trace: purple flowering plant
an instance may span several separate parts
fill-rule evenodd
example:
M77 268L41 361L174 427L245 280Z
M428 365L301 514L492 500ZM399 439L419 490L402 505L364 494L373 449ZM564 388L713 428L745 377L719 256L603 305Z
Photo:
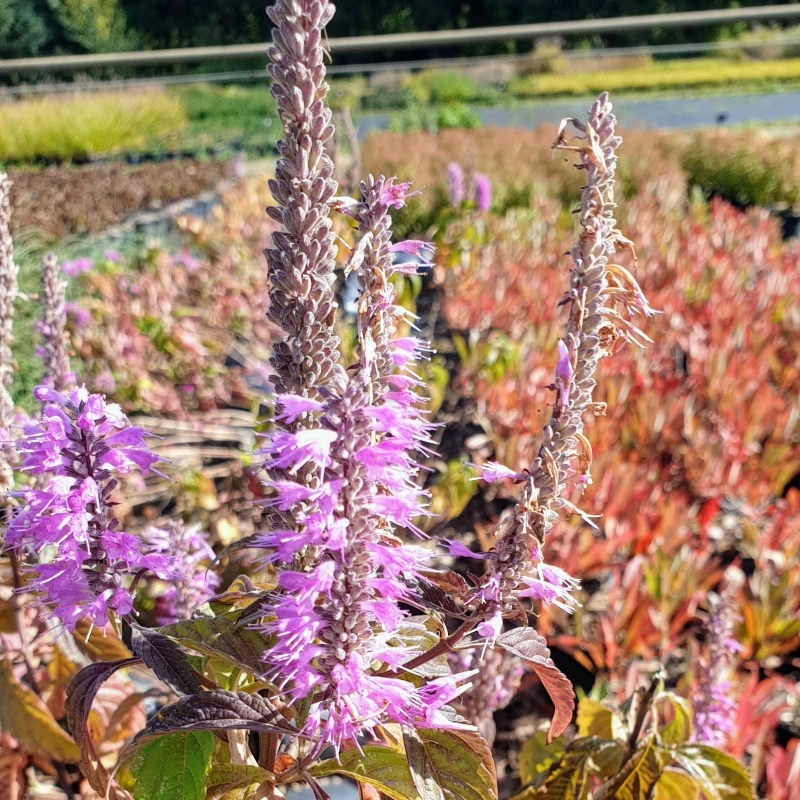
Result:
M284 786L305 781L318 799L328 797L317 779L340 772L392 798L497 798L497 782L491 752L491 712L509 701L525 669L537 674L554 703L547 744L557 740L533 782L546 793L573 772L598 768L592 798L651 797L667 768L709 757L707 744L691 740L691 708L654 682L625 712L623 739L604 728L587 749L601 756L582 766L573 757L589 729L579 715L579 738L566 746L560 738L573 720L575 694L528 617L543 603L573 611L579 584L561 568L543 561L543 545L561 512L582 513L563 497L566 487L590 482L591 448L583 430L599 362L620 339L641 345L647 340L629 317L653 313L635 280L613 281L615 253L631 245L616 228L613 191L619 139L607 95L592 105L587 122L566 120L555 146L576 153L586 180L565 301L568 324L559 348L551 416L531 467L519 473L498 464L484 465L483 481L509 480L519 487L517 503L496 524L493 549L481 555L452 542L448 556L484 563L471 583L443 566L447 555L425 539L420 522L428 513L422 461L433 453L433 428L423 410L417 365L431 350L413 331L414 317L396 301L395 276L409 273L397 254L419 257L431 249L424 241L392 242L391 215L415 193L409 183L369 175L356 198L340 198L326 146L335 131L326 99L324 30L335 10L328 0L278 0L267 10L274 26L269 72L284 134L270 190L277 204L266 211L281 226L267 252L271 320L285 335L272 347L273 412L258 455L264 488L263 530L232 546L253 558L256 580L240 575L224 592L212 567L217 557L197 529L174 522L136 535L121 530L115 499L122 476L161 472L143 429L131 424L117 405L72 384L66 353L56 338L47 345L48 382L34 390L44 409L16 437L21 469L34 483L10 493L14 504L4 541L55 630L109 625L121 633L133 656L86 666L69 681L66 706L69 731L83 752L82 771L96 793L126 800L131 796L100 763L87 724L97 690L116 671L143 663L179 697L157 710L120 756L130 760L135 797L281 798ZM359 282L354 359L343 364L336 324L334 214L347 214L358 233L344 269ZM161 585L155 599L156 629L140 625L137 592L141 585ZM63 286L51 275L53 319L42 326L43 336L63 336ZM171 747L180 747L187 768L173 784L160 778ZM452 163L448 172L452 205L464 202L464 170ZM476 208L488 211L492 187L485 175L475 175ZM639 793L624 793L628 778L645 761L649 771ZM61 268L69 276L93 267L80 259ZM196 267L187 250L172 266Z

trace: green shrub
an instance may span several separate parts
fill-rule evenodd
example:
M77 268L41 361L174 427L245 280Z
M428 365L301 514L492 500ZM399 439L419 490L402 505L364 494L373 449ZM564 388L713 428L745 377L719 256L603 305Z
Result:
M682 166L686 172L690 183L700 187L708 193L716 193L740 205L791 206L800 202L800 158L797 154L797 139L771 140L761 133L747 131L739 133L717 132L697 133L682 155Z
M75 94L68 97L30 99L0 104L0 161L15 162L43 159L83 160L92 155L106 154L141 145L150 138L176 132L184 126L186 119L185 108L178 98L163 91L147 91L133 94L113 93L91 94Z
M460 103L450 103L444 106L436 107L414 106L402 112L392 115L389 122L389 128L392 132L403 133L413 131L422 131L435 132L440 129L451 128L464 128L469 129L479 127L481 123L480 117L467 105Z
M416 101L421 104L477 103L490 105L498 100L498 92L491 87L478 85L472 79L455 72L445 72L431 69L419 72L409 80L408 87Z

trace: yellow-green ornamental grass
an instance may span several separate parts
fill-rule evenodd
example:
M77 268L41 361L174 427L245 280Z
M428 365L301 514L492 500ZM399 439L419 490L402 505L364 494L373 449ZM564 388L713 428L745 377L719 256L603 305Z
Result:
M143 145L150 138L179 131L187 121L181 100L160 90L129 93L119 92L74 94L64 97L49 97L0 103L0 161L21 161L39 158L83 159L93 154L105 154Z
M788 59L768 61L737 61L710 58L656 62L644 67L637 67L615 70L580 73L531 75L511 82L508 87L509 92L520 97L596 94L601 91L642 91L672 89L692 87L764 83L774 81L800 81L800 59Z

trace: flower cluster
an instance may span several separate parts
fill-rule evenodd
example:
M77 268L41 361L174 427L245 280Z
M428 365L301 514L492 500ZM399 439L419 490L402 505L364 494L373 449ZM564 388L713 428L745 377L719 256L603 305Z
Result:
M87 615L93 624L104 626L109 618L109 610L124 616L133 612L133 596L127 578L150 572L164 579L174 577L169 557L143 552L139 538L119 530L119 523L113 513L112 494L118 482L115 476L138 470L145 474L154 470L158 457L145 445L143 429L131 426L117 405L107 403L102 395L91 395L82 387L65 396L46 386L37 386L34 395L45 404L41 420L24 426L18 449L23 459L21 468L36 476L46 476L41 484L17 493L23 503L10 524L5 545L36 557L29 586L70 631Z
M525 669L523 660L501 648L490 648L483 654L475 648L453 652L447 658L453 673L460 673L476 670L470 689L462 694L458 702L459 711L467 719L474 724L490 745L494 742L496 732L493 717L494 712L503 709L511 702L520 686Z
M158 625L166 625L189 617L192 612L214 595L220 585L220 578L208 568L216 556L198 525L188 526L176 521L169 521L161 527L151 526L142 533L142 541L148 553L166 557L174 576L156 597L155 615Z
M728 592L715 602L708 626L707 653L700 666L698 680L692 698L695 726L693 737L695 741L723 748L734 731L738 704L733 692L734 684L731 678L735 668L736 656L743 648L734 635L734 627L737 617Z

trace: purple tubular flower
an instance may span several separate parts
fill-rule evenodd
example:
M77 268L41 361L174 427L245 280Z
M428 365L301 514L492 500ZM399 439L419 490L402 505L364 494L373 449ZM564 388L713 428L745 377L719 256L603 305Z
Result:
M81 257L71 261L63 262L61 266L62 271L70 278L76 278L80 273L91 271L94 266L94 262L92 259L85 257Z
M700 665L697 684L692 695L692 703L694 707L694 722L693 741L707 744L723 749L734 732L738 704L731 679L735 669L736 656L742 648L733 635L734 624L737 618L729 593L725 593L714 605L708 628L707 653Z
M133 595L127 587L127 577L147 571L165 579L175 575L168 557L143 551L139 538L118 530L119 523L113 514L111 496L118 482L114 475L140 470L147 475L159 458L146 447L143 429L132 427L117 405L107 404L101 395L89 395L84 386L65 396L46 386L37 386L33 394L45 404L41 420L25 425L17 448L22 458L22 469L34 475L50 475L41 486L18 492L23 504L8 528L5 546L38 556L38 563L31 567L30 590L41 593L40 601L72 631L79 620L88 616L93 624L105 626L109 609L122 616L132 613Z
M451 207L455 209L459 207L463 202L466 196L465 185L465 177L461 165L456 162L451 162L447 168L448 196Z
M481 650L472 649L456 651L448 656L448 661L453 672L464 672L477 669L477 673L472 679L472 687L461 695L458 701L458 709L463 716L477 727L479 731L491 746L496 736L493 714L509 705L520 686L525 669L525 665L522 659L500 648L489 648L481 658Z
M14 260L13 242L10 231L10 190L11 184L5 173L0 172L0 436L7 442L10 438L10 429L14 408L14 404L9 391L13 375L13 321L14 305L18 292L17 274L18 268ZM8 488L12 483L12 475L7 453L0 449L0 488Z
M175 576L165 584L165 588L156 598L156 622L163 626L189 617L191 613L215 594L220 585L220 578L208 568L216 556L198 525L187 526L179 522L169 521L162 527L150 527L142 535L142 541L149 553L161 555L167 559Z
M475 202L477 210L481 212L486 212L491 208L492 194L492 188L490 179L484 173L476 173L474 177L475 187Z
M558 397L557 402L560 408L563 408L569 404L570 394L570 390L573 374L572 364L569 351L563 340L559 340L558 345L558 350L559 356L556 371L556 387L558 391Z
M43 383L61 392L73 387L75 382L75 374L70 370L66 329L65 283L60 279L57 260L54 254L50 253L44 257L42 265L42 317L38 326L43 339L44 378Z

